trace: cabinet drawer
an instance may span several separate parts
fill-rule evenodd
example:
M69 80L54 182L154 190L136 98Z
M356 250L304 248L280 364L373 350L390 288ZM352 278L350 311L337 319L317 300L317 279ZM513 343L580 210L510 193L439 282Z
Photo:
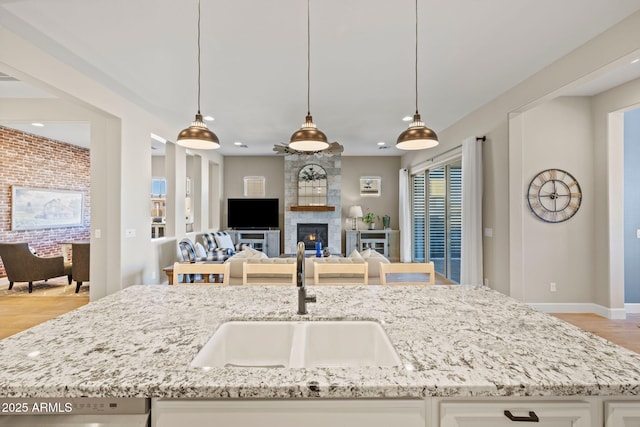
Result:
M640 427L640 401L635 401L633 402L605 402L605 427Z
M153 400L152 409L152 427L171 427L175 426L202 427L218 426L247 427L281 427L292 426L315 427L387 427L391 426L414 427L425 427L425 402L421 400L338 400L316 401L288 401L284 400L244 401L170 400Z
M529 401L506 401L464 402L458 401L456 402L442 402L440 406L440 427L513 427L517 426L554 427L591 427L591 404L586 402L567 401L559 402Z

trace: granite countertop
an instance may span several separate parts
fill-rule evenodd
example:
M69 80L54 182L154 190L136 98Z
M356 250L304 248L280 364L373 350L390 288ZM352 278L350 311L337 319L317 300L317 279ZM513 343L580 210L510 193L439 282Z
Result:
M422 398L428 396L493 396L640 395L640 355L620 347L557 319L541 313L495 291L454 286L414 286L386 287L378 286L310 287L309 292L317 296L317 303L309 304L309 316L296 316L297 292L291 287L181 285L177 286L148 285L131 287L55 319L0 341L0 397L159 397L182 398ZM406 367L366 368L267 369L263 368L215 368L208 370L190 367L189 363L222 321L239 320L363 319L380 321ZM309 387L312 380L320 387Z

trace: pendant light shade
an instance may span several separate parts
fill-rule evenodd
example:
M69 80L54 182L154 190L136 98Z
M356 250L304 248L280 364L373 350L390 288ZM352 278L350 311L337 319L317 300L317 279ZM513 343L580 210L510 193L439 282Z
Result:
M439 144L436 133L432 130L426 127L421 120L420 115L417 113L413 116L413 120L408 129L401 133L397 140L396 147L405 150L416 150L432 148Z
M293 150L305 152L314 152L321 151L329 147L329 143L325 134L317 128L313 122L310 110L310 0L307 0L307 88L307 113L305 122L299 130L293 133L290 139L289 146Z
M195 121L187 128L183 129L179 134L177 140L178 145L194 149L216 149L220 147L220 144L217 136L210 130L207 127L203 120L203 118L199 110L195 117Z
M218 138L212 131L208 129L200 112L200 82L201 78L200 55L200 0L198 0L197 42L198 83L197 84L197 98L198 110L193 123L187 128L182 130L179 134L176 141L178 145L188 148L197 149L218 149L220 145Z
M293 133L290 140L289 147L298 151L320 151L329 147L329 144L325 134L321 131L317 129L316 125L313 122L312 117L309 113L306 117L305 122L299 130Z
M418 150L431 148L437 146L439 143L436 133L425 125L422 121L418 109L418 0L415 0L415 18L416 24L415 37L415 91L416 109L413 120L408 129L401 133L396 142L396 148L404 150Z

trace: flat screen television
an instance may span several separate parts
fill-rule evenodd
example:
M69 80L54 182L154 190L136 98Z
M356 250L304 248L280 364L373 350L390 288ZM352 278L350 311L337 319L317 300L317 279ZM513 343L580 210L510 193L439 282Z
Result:
M228 227L232 229L267 229L279 227L279 199L275 198L229 198L227 202L228 223Z

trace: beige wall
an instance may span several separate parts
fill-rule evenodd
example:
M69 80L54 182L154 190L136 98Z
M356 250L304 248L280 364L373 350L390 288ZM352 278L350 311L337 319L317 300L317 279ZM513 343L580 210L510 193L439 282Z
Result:
M224 177L224 188L222 208L221 228L227 228L227 221L226 200L229 198L240 198L244 197L244 176L265 176L265 197L270 198L279 198L279 222L282 229L284 215L283 211L284 207L284 156L225 156Z
M592 107L595 147L594 159L595 215L595 238L597 242L595 258L604 261L596 263L595 277L596 285L594 291L596 304L621 310L624 306L624 249L623 188L624 184L623 133L623 111L640 106L640 78L632 81L594 97Z
M391 228L397 230L399 210L398 201L398 186L400 163L400 157L354 156L342 156L342 210L343 224L345 224L351 206L360 204L365 214L368 209L381 217L387 213L391 218ZM359 180L361 176L381 176L381 197L361 197L359 190ZM361 229L366 227L366 224L360 223ZM378 228L382 228L382 224L378 223Z
M381 216L388 214L391 218L391 229L398 229L398 178L401 161L400 157L352 156L342 156L342 185L341 189L342 199L342 220L343 228L350 228L346 222L349 208L353 205L361 205L363 209L369 208L375 213ZM284 201L284 156L249 156L243 157L230 156L225 157L224 180L225 184L224 195L222 228L226 228L226 198L243 197L243 176L266 176L266 197L279 198L281 208L280 221L282 229ZM382 180L382 186L381 197L361 197L359 191L359 180L361 176L380 176ZM359 227L364 228L362 222Z
M593 139L591 109L591 97L560 97L523 113L523 166L522 175L524 180L523 199L532 178L543 170L553 168L563 169L575 177L581 188L583 195L580 209L570 220L560 223L543 222L532 214L526 204L522 217L523 286L523 299L528 302L545 302L549 301L575 303L592 302L595 284L595 249L593 163ZM557 292L553 294L549 291L551 282L557 283Z

